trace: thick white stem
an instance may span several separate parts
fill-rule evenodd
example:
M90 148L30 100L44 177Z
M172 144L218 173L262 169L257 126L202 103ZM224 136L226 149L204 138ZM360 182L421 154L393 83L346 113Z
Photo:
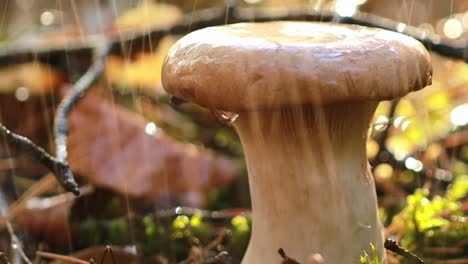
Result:
M345 103L320 107L316 106L298 106L273 110L242 112L234 125L240 136L244 149L248 167L250 188L252 198L253 222L252 237L242 264L280 263L281 259L277 253L278 248L284 248L288 255L305 264L307 257L313 253L321 253L327 264L358 263L359 257L366 250L370 255L370 243L375 244L382 258L384 251L381 225L378 215L374 182L368 166L366 155L367 130L377 103L373 102Z

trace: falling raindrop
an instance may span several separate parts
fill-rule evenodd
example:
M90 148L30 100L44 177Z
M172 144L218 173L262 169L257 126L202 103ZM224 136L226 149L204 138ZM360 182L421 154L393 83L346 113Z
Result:
M235 122L239 115L238 114L226 111L216 110L212 110L212 112L219 121L225 125L231 126L229 125L231 125Z
M377 118L374 124L374 130L379 132L387 128L389 121L389 119L385 116L382 115L378 117Z

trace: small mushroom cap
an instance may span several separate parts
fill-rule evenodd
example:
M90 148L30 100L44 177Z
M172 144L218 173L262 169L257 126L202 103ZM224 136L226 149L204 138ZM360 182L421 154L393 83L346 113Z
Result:
M191 33L182 38L171 48L164 62L162 77L163 86L170 94L199 104L206 107L230 111L238 111L280 107L297 104L329 104L346 101L381 100L393 99L422 88L431 83L432 67L429 54L422 44L410 37L397 33L381 29L331 23L281 22L245 23L205 28Z

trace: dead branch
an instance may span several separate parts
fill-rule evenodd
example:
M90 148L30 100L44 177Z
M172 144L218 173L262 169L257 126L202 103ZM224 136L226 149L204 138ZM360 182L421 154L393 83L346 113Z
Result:
M62 163L68 166L67 157L67 146L68 126L67 117L72 108L78 103L80 99L102 75L104 71L108 54L109 54L111 48L110 44L106 43L97 49L97 58L94 64L89 69L73 86L71 90L58 106L54 121L54 129L56 150L57 160ZM63 175L59 180L62 186L68 191L79 194L78 187L71 172Z
M0 135L4 138L6 142L19 149L32 155L34 159L38 161L52 172L53 172L57 179L62 185L65 189L74 193L78 196L79 191L77 186L73 179L70 169L67 163L63 162L52 156L48 153L42 148L36 145L29 139L25 137L16 134L12 132L5 127L0 123Z
M384 245L385 249L386 249L403 257L410 259L414 261L414 263L420 264L424 264L425 263L422 259L418 257L414 254L404 249L398 245L396 241L390 239L386 239Z
M3 47L0 51L0 65L6 65L14 63L23 63L33 61L39 61L50 64L59 63L58 67L66 67L66 56L89 56L90 52L95 49L97 43L101 43L104 37L111 45L111 53L117 55L125 54L126 56L151 49L151 43L156 43L164 34L185 34L191 31L209 26L220 25L228 23L275 20L297 20L334 22L383 28L397 32L399 22L360 12L351 17L342 17L333 12L322 11L318 12L303 8L286 12L275 16L265 12L253 13L244 8L239 8L234 1L226 1L228 6L222 4L214 7L192 12L184 15L181 22L168 29L155 28L150 31L132 32L128 34L109 34L97 37L89 37L83 40L67 43L66 47L61 42L61 46L54 45L37 47L25 46L20 47L12 46ZM468 61L468 44L462 40L450 40L442 36L427 33L416 27L406 26L401 33L411 36L421 41L427 49L448 57Z

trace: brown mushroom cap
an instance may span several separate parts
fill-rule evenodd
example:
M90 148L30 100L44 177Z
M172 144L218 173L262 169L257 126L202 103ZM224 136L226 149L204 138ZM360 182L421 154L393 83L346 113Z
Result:
M279 107L295 104L329 104L342 101L385 100L402 96L412 91L420 89L431 83L432 68L429 55L423 45L413 38L397 33L381 29L350 25L326 23L296 22L268 22L266 23L244 23L206 28L191 33L182 38L172 47L167 56L163 67L162 80L164 88L171 94L210 108L232 111Z

